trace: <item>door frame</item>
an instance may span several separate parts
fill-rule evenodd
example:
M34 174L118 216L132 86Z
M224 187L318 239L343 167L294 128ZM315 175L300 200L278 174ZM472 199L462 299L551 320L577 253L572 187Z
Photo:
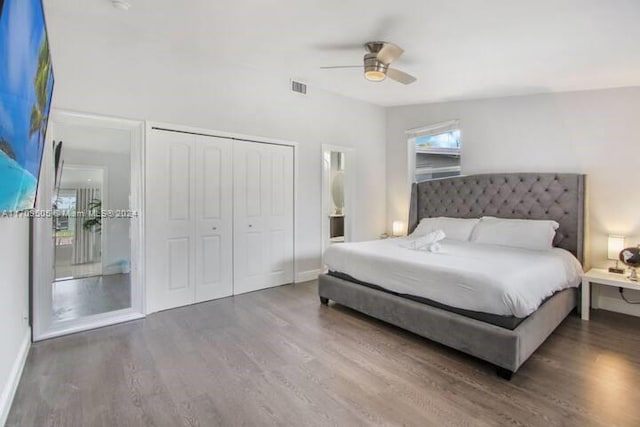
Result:
M344 172L344 181L345 203L344 209L349 215L345 215L344 228L344 242L352 241L353 237L353 233L354 203L353 199L355 195L354 191L356 168L356 150L352 147L324 144L322 146L321 160L322 164L322 206L321 217L322 226L321 253L324 261L324 251L328 248L330 241L329 235L330 231L330 218L328 213L331 202L331 163L330 165L331 152L344 152L346 168Z
M37 341L132 320L143 318L145 313L144 284L144 184L143 180L144 162L143 154L145 133L143 121L133 120L64 110L52 109L46 139L41 168L36 206L37 212L45 214L45 218L39 218L33 221L33 232L31 241L33 257L32 283L33 289L33 341ZM53 141L56 124L89 126L130 131L131 136L130 163L130 209L138 214L131 219L130 227L131 249L131 307L124 309L61 322L53 322L51 300L52 285L54 276L53 255L52 220L46 213L50 213L54 174L52 152Z
M237 133L178 124L158 121L146 121L144 125L145 139L142 152L143 172L144 175L144 163L146 156L145 148L147 143L147 135L150 135L153 130L160 130L194 134L202 136L222 138L232 140L265 144L288 146L293 147L293 258L293 277L294 283L305 281L302 272L298 271L296 251L296 242L298 225L297 223L298 187L296 183L298 175L299 161L299 143L294 141ZM148 300L148 295L145 293L145 314L150 314ZM146 258L143 258L144 263L146 264ZM146 244L146 240L142 241ZM146 290L146 283L144 287Z

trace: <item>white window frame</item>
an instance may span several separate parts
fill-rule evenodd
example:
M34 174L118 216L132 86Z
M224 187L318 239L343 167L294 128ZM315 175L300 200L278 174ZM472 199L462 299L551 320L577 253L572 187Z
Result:
M457 129L460 131L461 151L462 149L463 131L459 119L454 119L434 124L406 130L405 133L407 137L408 171L409 193L412 184L416 181L416 174L432 173L434 169L428 168L422 168L420 171L416 170L416 149L415 140L417 137L433 135L444 133ZM462 175L461 165L460 167L438 168L437 172L454 172L458 171Z

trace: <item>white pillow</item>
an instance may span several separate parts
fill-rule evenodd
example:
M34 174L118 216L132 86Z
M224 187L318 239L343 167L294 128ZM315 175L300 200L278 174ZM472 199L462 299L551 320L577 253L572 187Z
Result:
M506 219L491 217L483 217L474 229L470 240L477 243L493 244L507 246L537 250L548 250L553 247L552 243L559 225L556 221L550 220Z
M423 218L411 235L411 237L420 237L441 229L448 239L463 241L468 241L474 228L479 221L479 218L459 218L438 217L434 218Z

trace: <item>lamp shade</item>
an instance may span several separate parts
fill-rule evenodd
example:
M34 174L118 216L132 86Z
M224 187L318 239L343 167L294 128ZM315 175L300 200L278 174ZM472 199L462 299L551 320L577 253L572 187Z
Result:
M404 231L404 225L403 221L398 220L394 220L392 226L392 230L393 236L402 236Z
M613 260L618 260L618 256L620 252L624 249L625 245L625 237L618 235L608 235L608 259Z

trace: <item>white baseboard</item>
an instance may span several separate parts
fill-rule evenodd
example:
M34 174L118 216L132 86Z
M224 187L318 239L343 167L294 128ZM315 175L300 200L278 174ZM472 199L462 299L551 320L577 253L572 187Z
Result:
M609 297L605 296L599 296L597 306L600 309L617 312L621 313L640 317L640 305L635 305L629 304L620 298Z
M9 413L27 358L31 343L31 330L29 327L26 331L17 356L12 367L8 380L4 387L0 396L0 425L5 426Z
M313 270L312 270L297 272L295 278L295 283L299 283L314 280L316 280L321 272L321 270L319 269L315 269Z

